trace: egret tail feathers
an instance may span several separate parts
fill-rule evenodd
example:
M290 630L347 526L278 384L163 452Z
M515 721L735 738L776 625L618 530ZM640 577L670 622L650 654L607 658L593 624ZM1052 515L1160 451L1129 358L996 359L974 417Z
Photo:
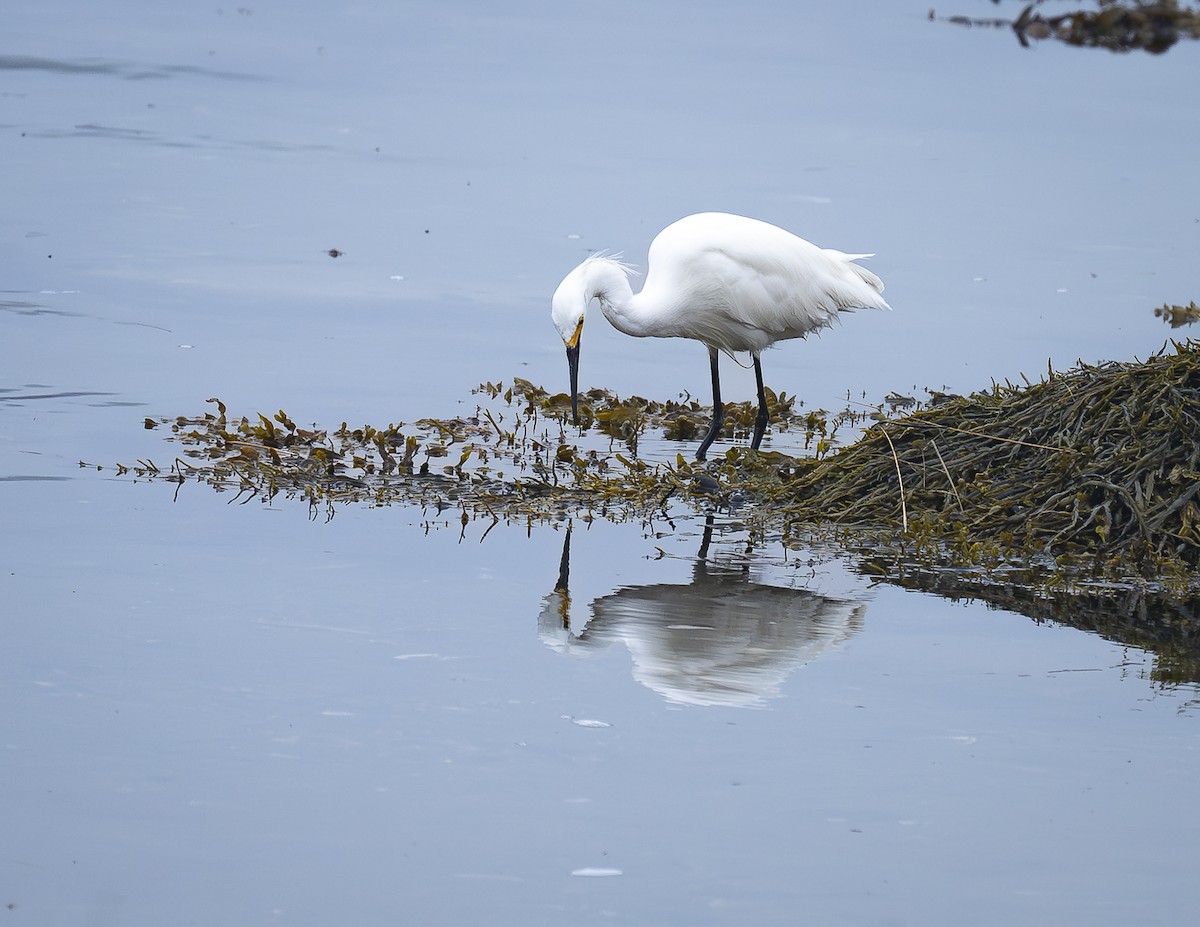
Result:
M881 278L869 270L854 262L873 257L875 253L850 254L826 248L826 253L841 259L845 262L845 267L849 270L861 281L875 291L871 298L864 301L862 308L874 308L890 310L890 305L879 295L884 292L885 287Z

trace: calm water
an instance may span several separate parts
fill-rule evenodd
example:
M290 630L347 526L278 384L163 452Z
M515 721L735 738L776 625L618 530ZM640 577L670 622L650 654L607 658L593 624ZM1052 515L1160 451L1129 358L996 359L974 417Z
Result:
M1151 309L1197 298L1197 47L1122 57L1043 45L1025 52L1008 34L929 22L927 4L849 3L254 5L28 2L7 10L0 58L0 510L0 899L15 921L42 924L1180 924L1194 915L1199 747L1197 689L1150 682L1155 656L1081 631L864 582L843 562L748 545L736 523L718 522L702 562L703 525L686 521L656 538L633 526L574 526L569 600L556 593L563 529L426 529L427 512L351 507L322 525L300 505L237 505L201 487L137 484L77 465L174 456L143 417L197 413L216 395L238 414L277 410L324 426L454 415L483 379L565 385L566 370L547 307L556 282L591 249L620 249L637 264L656 230L685 213L720 208L770 219L828 247L873 252L895 313L856 315L818 340L787 345L763 359L769 382L818 406L927 386L965 391L1074 362L1144 357L1169 336ZM590 327L581 380L661 398L708 391L703 349L688 343L632 341L600 324ZM750 398L753 377L729 368L726 399Z

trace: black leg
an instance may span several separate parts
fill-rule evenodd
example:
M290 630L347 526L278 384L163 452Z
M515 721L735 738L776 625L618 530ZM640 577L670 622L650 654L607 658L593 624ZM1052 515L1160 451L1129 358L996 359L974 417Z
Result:
M724 416L720 392L718 365L718 353L716 349L709 347L713 392L713 416L710 428L696 453L696 460L700 461L705 460L707 451L721 430Z
M755 429L751 446L753 450L758 450L769 420L769 414L765 394L760 359L756 354L753 359L757 383L757 390L759 407L756 418Z

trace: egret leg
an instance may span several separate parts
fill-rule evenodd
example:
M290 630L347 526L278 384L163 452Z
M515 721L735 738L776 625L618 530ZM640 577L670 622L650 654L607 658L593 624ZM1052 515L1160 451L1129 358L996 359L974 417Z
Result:
M751 445L751 449L758 450L769 420L769 414L765 394L760 359L756 354L753 358L757 384L757 393L759 406L755 424L755 429Z
M709 347L713 392L713 416L709 431L702 442L696 453L696 460L700 461L705 460L707 451L721 430L724 417L720 391L718 364L718 353L716 349Z

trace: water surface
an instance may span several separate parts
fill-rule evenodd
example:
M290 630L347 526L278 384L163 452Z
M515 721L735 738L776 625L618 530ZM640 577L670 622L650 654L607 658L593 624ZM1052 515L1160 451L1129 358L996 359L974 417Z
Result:
M768 383L822 407L924 386L967 391L1054 365L1145 356L1169 334L1151 309L1194 299L1200 208L1189 193L1200 127L1194 104L1196 48L1123 56L1044 45L1022 51L1009 34L930 23L925 6L867 1L841 4L432 4L268 7L52 2L8 10L0 66L4 209L0 222L0 510L3 514L0 901L33 923L493 923L1180 924L1195 910L1196 686L1153 683L1154 654L1070 627L867 582L837 558L807 557L746 535L733 518L656 527L574 523L568 598L558 592L565 528L458 525L455 513L358 507L312 522L304 505L239 503L204 489L118 480L111 464L176 454L143 418L197 413L217 395L238 415L284 409L299 422L372 424L458 414L484 379L565 385L566 367L547 309L556 282L592 249L617 249L639 264L655 231L685 213L717 208L768 218L828 247L874 252L894 313L858 314L819 338L765 356ZM581 379L628 394L706 396L708 368L696 344L629 340L600 323L589 326ZM726 399L750 398L753 376L727 364Z

